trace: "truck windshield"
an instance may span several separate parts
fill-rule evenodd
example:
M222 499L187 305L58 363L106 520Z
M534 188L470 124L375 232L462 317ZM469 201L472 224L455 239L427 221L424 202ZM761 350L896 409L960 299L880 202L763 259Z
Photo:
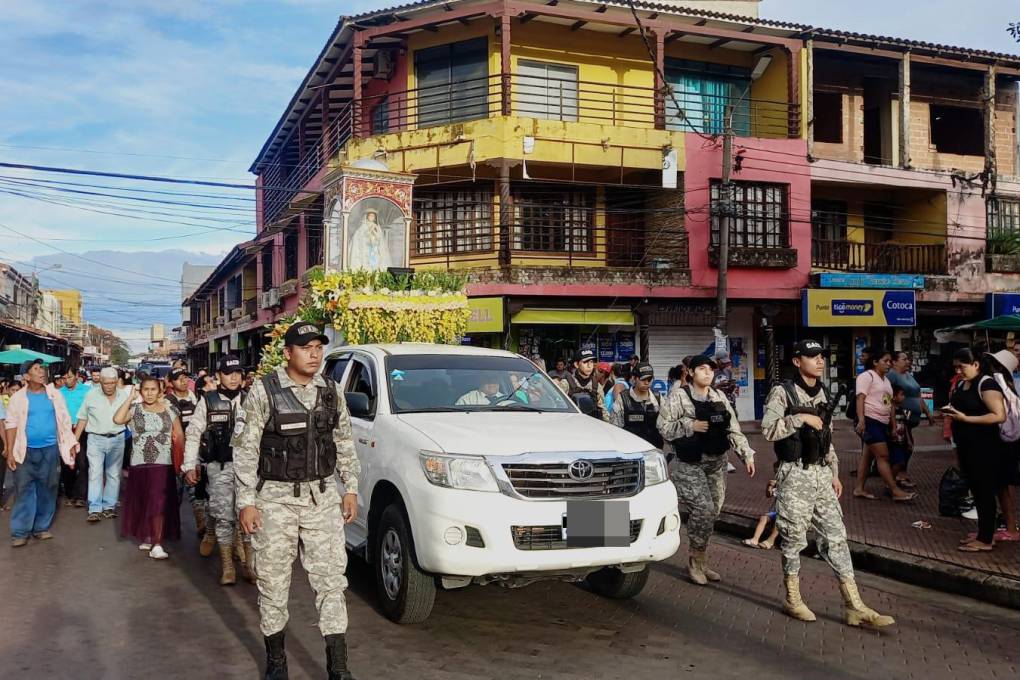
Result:
M554 386L548 377L527 360L519 357L498 357L455 355L416 355L412 356L389 356L386 360L386 374L393 413L476 411L534 411L575 412L574 407Z

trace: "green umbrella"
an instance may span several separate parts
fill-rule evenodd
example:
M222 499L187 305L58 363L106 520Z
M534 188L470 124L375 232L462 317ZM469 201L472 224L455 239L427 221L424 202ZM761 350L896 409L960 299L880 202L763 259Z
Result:
M61 357L58 357L43 353L25 349L14 349L0 352L0 364L10 364L19 365L24 362L39 359L45 364L59 363L65 360Z

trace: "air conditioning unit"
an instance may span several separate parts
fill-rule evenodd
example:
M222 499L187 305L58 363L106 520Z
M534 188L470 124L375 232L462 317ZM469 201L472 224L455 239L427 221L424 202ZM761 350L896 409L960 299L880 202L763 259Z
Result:
M381 49L376 51L373 61L372 78L388 79L392 76L394 69L394 53L390 50Z
M270 306L274 307L280 305L280 292L278 288L273 288L268 291Z
M231 310L230 315L231 320L237 320L243 316L243 308L239 307Z
M260 309L267 309L273 306L270 300L270 291L264 291L260 293L259 304Z
M215 324L219 326L220 326L226 323L227 318L224 316L218 316L215 320Z

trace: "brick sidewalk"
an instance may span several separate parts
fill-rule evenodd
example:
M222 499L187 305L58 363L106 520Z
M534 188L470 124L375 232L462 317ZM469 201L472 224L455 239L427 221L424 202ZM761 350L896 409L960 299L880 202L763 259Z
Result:
M895 503L885 496L884 486L877 477L870 478L866 488L880 500L868 500L851 497L860 451L859 441L846 422L837 423L835 442L839 458L844 492L841 502L850 541L869 546L883 548L913 556L1020 581L1020 543L999 543L991 553L963 553L956 549L959 538L968 532L976 531L976 521L941 516L938 512L938 484L946 468L956 465L955 453L940 437L941 428L923 425L915 430L917 450L911 460L909 474L918 487L916 500L908 503ZM756 423L744 428L756 453L757 475L752 481L742 469L727 476L728 487L724 512L755 519L770 509L770 501L765 498L764 491L775 460L771 445L762 438ZM910 525L917 520L926 520L933 529L916 529Z

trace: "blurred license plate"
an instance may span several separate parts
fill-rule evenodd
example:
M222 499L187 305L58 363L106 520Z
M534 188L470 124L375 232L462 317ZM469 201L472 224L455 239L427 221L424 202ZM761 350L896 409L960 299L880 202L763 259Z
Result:
M569 547L627 547L630 543L630 524L629 501L613 501L580 500L567 502L567 512L563 513L561 535Z

